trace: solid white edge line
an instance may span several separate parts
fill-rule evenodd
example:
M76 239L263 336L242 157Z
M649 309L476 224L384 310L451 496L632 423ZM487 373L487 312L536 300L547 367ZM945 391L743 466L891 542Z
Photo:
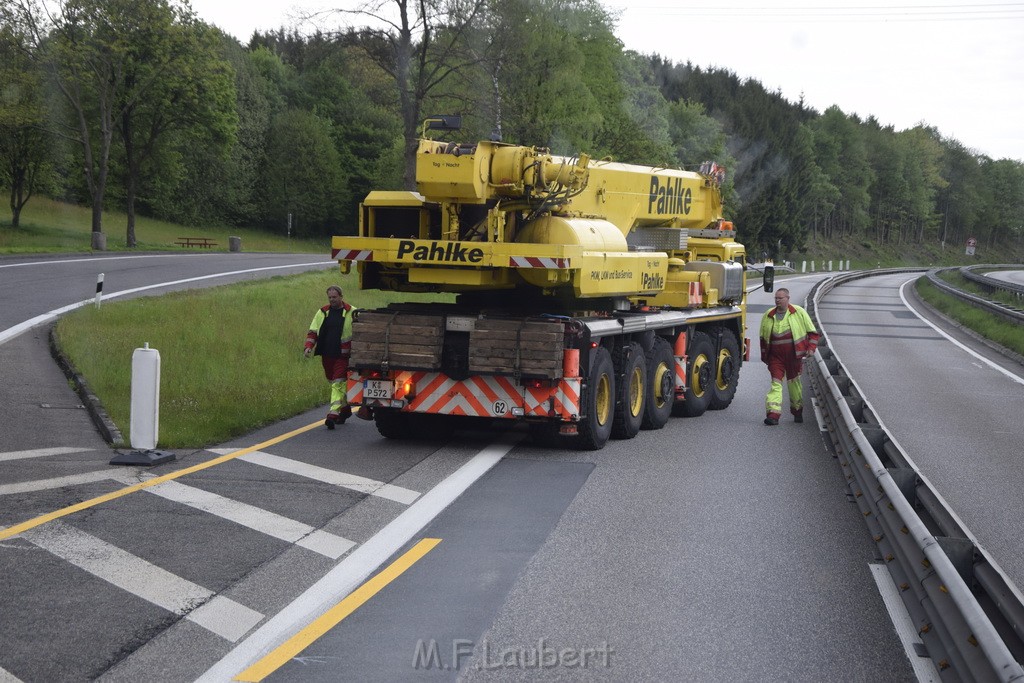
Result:
M523 436L508 434L488 446L432 489L347 557L197 679L197 683L227 682L276 648L316 618L335 605L357 588L379 567L504 457Z
M887 568L883 564L869 563L870 569L891 621L902 644L906 655L914 671L915 676L920 683L939 683L941 678L931 658L918 656L913 644L922 642L918 636L910 616L902 602L897 589Z
M311 262L240 270L219 273L154 284L108 294L104 296L104 300L112 299L139 292L223 277L250 273L301 267L334 265L334 261ZM95 302L94 297L53 310L30 319L5 330L0 331L0 346L37 326L51 321L63 314Z
M939 334L946 338L947 340L1017 383L1024 385L1024 379L984 357L952 337L933 323L922 316L909 302L905 294L905 288L916 281L916 279L905 282L901 287L899 291L901 299L905 306L921 320L928 325Z

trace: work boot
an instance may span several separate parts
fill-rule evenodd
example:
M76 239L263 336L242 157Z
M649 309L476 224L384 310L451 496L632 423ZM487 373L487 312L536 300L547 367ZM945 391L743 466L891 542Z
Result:
M779 420L777 418L767 417L764 420L764 424L767 425L772 426L777 425L779 424Z
M334 413L329 413L325 420L325 424L328 430L333 430L337 421L339 420L339 416Z
M372 409L370 407L363 405L357 411L355 416L361 419L372 421L373 419Z

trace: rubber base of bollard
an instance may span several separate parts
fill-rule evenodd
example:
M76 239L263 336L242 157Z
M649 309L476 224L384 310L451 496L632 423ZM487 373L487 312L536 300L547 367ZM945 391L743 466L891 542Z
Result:
M108 462L112 465L134 465L149 466L156 465L175 460L176 456L173 452L154 450L137 451L127 452L120 452Z

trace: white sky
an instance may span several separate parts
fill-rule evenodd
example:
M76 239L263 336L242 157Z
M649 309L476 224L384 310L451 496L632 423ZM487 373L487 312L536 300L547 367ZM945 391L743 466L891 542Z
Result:
M1024 1L923 0L858 0L803 0L601 0L607 8L622 10L616 33L626 48L643 53L656 52L674 62L727 68L742 78L753 78L795 103L803 94L805 103L821 112L834 103L847 113L871 116L901 131L923 121L980 154L1024 161ZM285 26L308 30L313 26L296 22L301 13L332 7L355 8L358 0L256 0L190 0L198 16L246 42L253 31ZM337 19L324 19L321 27L330 30L340 25Z

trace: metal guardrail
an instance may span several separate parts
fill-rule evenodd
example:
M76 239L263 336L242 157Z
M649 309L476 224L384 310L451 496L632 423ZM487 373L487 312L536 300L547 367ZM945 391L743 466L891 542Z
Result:
M1019 285L989 277L981 273L975 273L974 270L987 269L1008 269L1019 270L1024 269L1024 266L1017 264L978 264L976 265L960 267L960 272L965 278L978 284L990 291L1000 290L1013 293L1020 297L1024 295L1024 286Z
M928 280L937 288L963 301L970 303L1018 324L1024 324L1024 309L987 299L961 290L939 277L939 273L957 270L966 278L992 290L997 289L1024 294L1024 287L990 278L971 272L970 269L981 267L993 267L991 266L970 266L961 268L953 267L930 270L927 274Z
M1024 597L957 518L887 430L828 343L827 334L822 329L822 342L808 367L811 381L844 473L852 493L921 638L944 681L1024 681ZM816 283L808 298L808 311L820 331L816 308L821 298L838 285L855 279L894 272L917 272L914 268L848 273Z

